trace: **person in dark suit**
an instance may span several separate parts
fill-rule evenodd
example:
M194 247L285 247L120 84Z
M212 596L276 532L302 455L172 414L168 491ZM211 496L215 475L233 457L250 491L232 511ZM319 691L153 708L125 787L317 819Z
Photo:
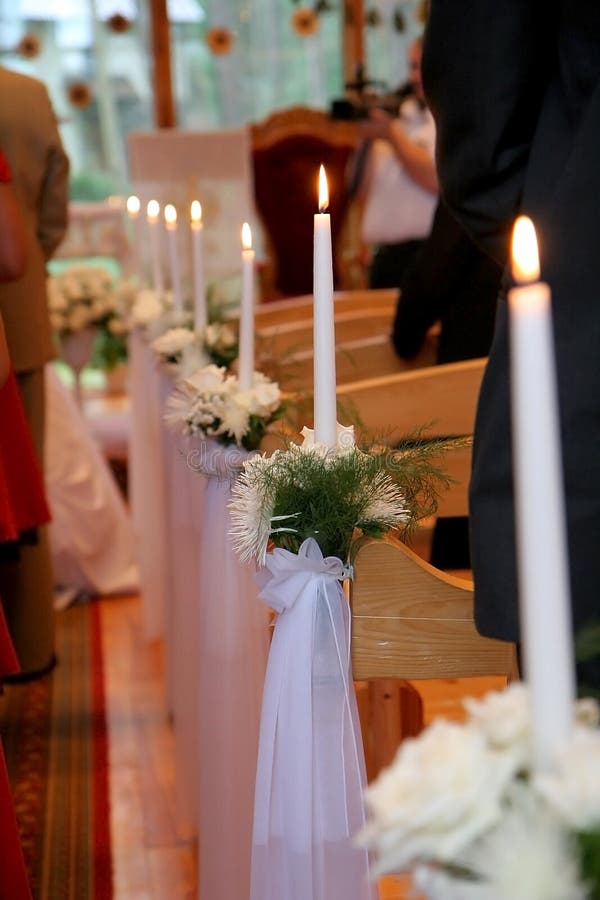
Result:
M479 244L503 265L507 257L509 236L516 216L523 211L533 219L538 234L542 274L552 290L574 621L576 630L597 622L600 611L600 260L598 245L600 224L600 3L592 0L432 0L423 64L425 91L436 122L438 168L443 199ZM478 407L471 486L471 544L475 585L476 626L485 635L511 641L519 638L513 504L506 302L500 296L495 334ZM600 684L598 661L578 670L579 681Z
M0 144L11 168L14 190L25 229L27 262L23 274L17 279L0 284L0 313L4 320L8 347L39 461L43 467L43 443L45 426L44 365L55 356L46 295L46 263L66 233L68 213L68 183L69 163L59 135L56 118L46 89L42 82L0 66ZM32 678L47 672L55 663L53 592L53 578L46 529L41 527L35 544L22 546L18 560L0 564L0 593L22 669L19 678Z
M402 278L392 335L394 347L401 358L410 359L416 356L422 347L429 329L437 322L440 326L435 359L440 364L487 356L492 342L497 298L502 276L502 267L476 244L441 200L437 206L431 231ZM471 569L468 532L468 519L464 517L445 517L437 519L433 535L429 562L441 569Z

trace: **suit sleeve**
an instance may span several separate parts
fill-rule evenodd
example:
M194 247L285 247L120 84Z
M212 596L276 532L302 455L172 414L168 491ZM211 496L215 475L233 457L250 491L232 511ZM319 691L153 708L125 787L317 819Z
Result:
M65 235L68 223L68 189L69 161L63 147L53 109L47 92L43 87L47 121L47 130L46 169L40 197L38 225L38 238L46 258L50 258Z
M557 17L555 0L432 0L424 47L423 68L424 87L437 127L436 157L443 199L476 241L502 264L506 258L510 230L519 207L532 138L550 75L556 65L556 29Z

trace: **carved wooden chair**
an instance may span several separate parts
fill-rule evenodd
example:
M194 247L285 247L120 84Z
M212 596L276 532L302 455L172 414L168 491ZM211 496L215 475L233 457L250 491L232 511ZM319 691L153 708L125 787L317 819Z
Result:
M318 170L321 163L325 166L329 186L335 286L345 287L342 264L345 253L342 243L349 202L346 180L348 162L358 143L358 131L355 123L334 121L323 111L301 106L275 112L263 121L250 125L255 204L264 227L267 258L262 279L262 297L266 300L307 294L312 290L313 216L318 206Z

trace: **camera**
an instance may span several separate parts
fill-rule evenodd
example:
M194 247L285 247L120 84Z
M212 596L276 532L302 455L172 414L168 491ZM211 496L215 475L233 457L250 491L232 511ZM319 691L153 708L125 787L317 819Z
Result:
M329 116L334 120L351 121L359 121L369 118L369 114L372 109L380 109L392 116L397 116L401 100L397 92L387 94L359 94L356 98L347 97L334 99L331 104Z

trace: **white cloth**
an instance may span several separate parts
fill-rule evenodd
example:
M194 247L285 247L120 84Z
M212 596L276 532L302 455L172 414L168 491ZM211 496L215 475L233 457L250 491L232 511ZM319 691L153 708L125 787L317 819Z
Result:
M46 415L45 460L46 488L52 515L49 536L56 584L62 587L104 595L139 591L139 575L135 557L132 528L126 508L110 470L71 393L62 383L51 364L46 369Z
M424 238L429 234L438 197L416 183L404 167L388 141L376 139L371 147L373 172L362 216L362 238L365 243L377 245L398 243L407 240ZM428 109L422 110L412 101L405 101L401 108L400 119L412 141L426 148L433 159L435 146L435 123Z
M167 596L169 587L167 501L167 490L163 459L162 433L163 427L159 375L153 353L147 345L143 333L137 329L130 335L129 344L130 373L129 386L131 401L131 424L129 454L129 490L136 547L140 568L143 629L145 637L150 640L165 637Z
M258 601L253 566L241 562L229 540L230 516L228 505L231 495L230 480L212 476L207 479L202 514L202 540L200 562L200 609L196 651L199 664L199 811L199 900L247 900L249 894L253 807L261 701L269 643L268 610ZM226 466L240 464L245 451L233 448L219 448ZM213 449L209 465L216 464L215 444L207 442Z
M344 575L344 564L333 556L324 559L316 541L307 538L296 555L280 548L268 554L265 568L258 577L263 589L259 597L278 612L268 663L264 690L255 796L251 900L371 900L378 895L370 880L367 853L354 845L354 838L364 826L363 788L366 782L363 748L350 668L349 643L349 605L339 581Z

